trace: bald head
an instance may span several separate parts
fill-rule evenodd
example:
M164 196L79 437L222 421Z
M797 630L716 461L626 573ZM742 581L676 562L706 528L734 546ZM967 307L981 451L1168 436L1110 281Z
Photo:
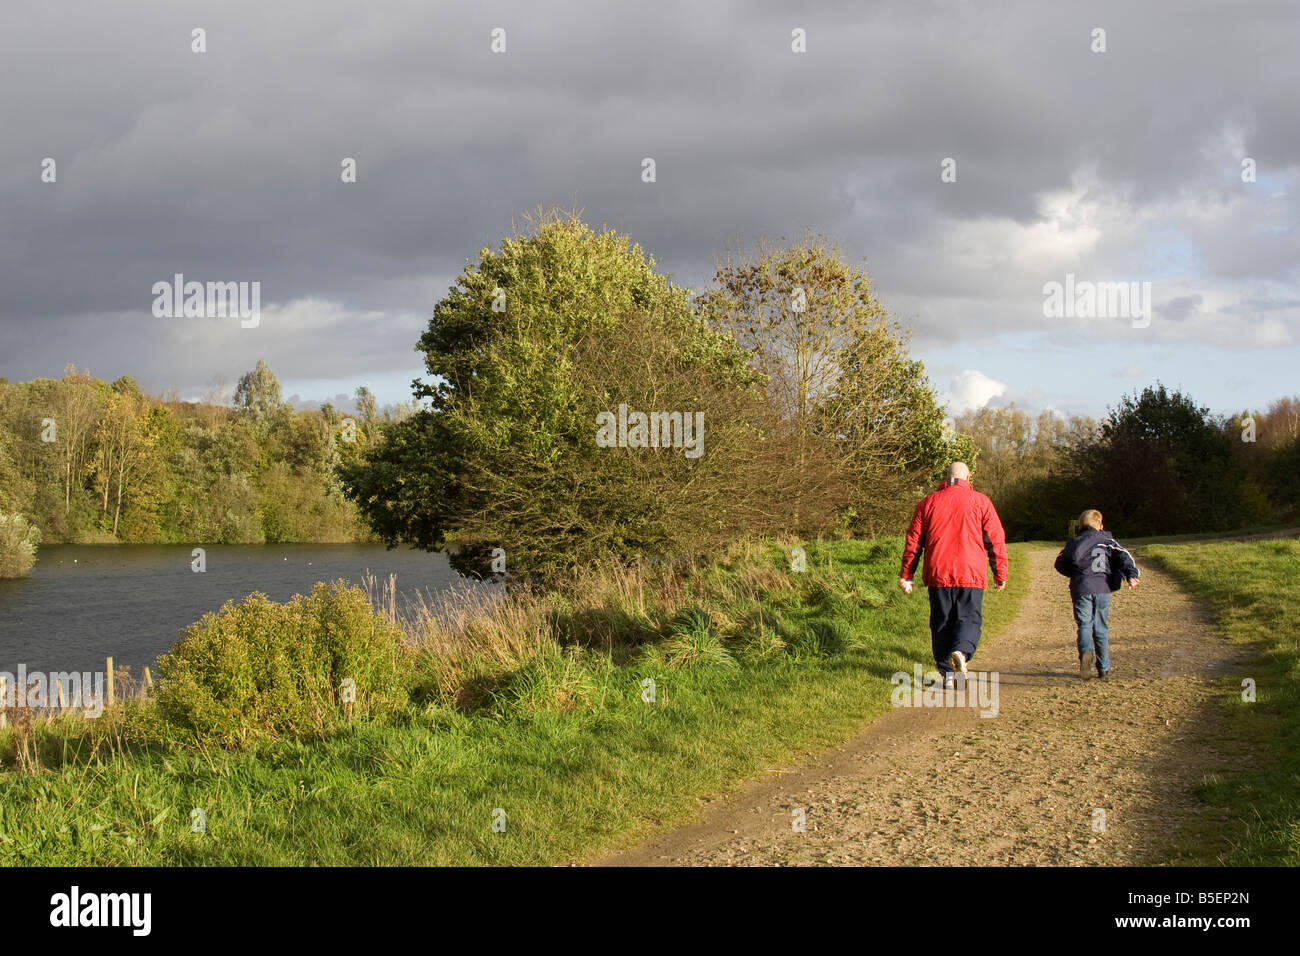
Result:
M958 461L954 461L946 469L946 479L970 480L970 472L966 463Z

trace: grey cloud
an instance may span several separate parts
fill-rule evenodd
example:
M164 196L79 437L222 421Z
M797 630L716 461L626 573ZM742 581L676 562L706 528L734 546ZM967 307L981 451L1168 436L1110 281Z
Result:
M1153 307L1156 315L1162 318L1177 321L1181 321L1200 309L1204 300L1204 296L1200 294L1193 294L1173 298L1166 302Z
M0 45L0 376L56 374L68 361L170 387L197 389L217 371L230 378L262 356L285 378L346 377L419 365L411 347L434 304L464 263L536 206L579 204L588 220L625 230L681 281L699 288L726 247L815 228L864 261L886 303L915 324L919 343L1026 330L1043 332L1039 273L1016 266L1015 250L992 249L994 268L943 245L957 227L976 227L971 242L990 242L980 224L1042 222L1041 197L1071 187L1082 169L1138 210L1159 202L1192 210L1243 199L1233 158L1214 145L1234 134L1260 163L1261 183L1223 220L1180 220L1180 235L1149 239L1184 246L1204 282L1257 278L1296 282L1296 192L1277 188L1300 164L1300 136L1291 105L1300 70L1290 49L1300 15L1285 2L1239 8L1206 2L1100 3L1068 10L1029 1L988 6L944 3L704 4L507 3L480 5L231 2L180 6L158 0L126 7L89 3L20 7ZM200 280L261 280L264 308L310 299L335 309L327 318L253 330L162 325L149 314L151 285L178 272ZM58 159L58 184L38 182L41 157ZM1091 27L1108 29L1108 53L1088 52ZM508 53L489 53L489 29L507 29ZM808 30L808 54L789 52L791 27ZM341 158L357 158L359 182L339 182ZM958 183L940 184L939 161L957 159ZM208 53L189 52L192 27L207 29ZM640 182L641 157L656 158L658 182Z

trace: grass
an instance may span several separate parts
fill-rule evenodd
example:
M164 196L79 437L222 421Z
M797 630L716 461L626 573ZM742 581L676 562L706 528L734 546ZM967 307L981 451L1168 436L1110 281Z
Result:
M707 570L597 574L573 595L487 599L480 605L430 605L417 615L412 638L421 659L410 706L399 721L383 726L358 722L316 740L266 739L245 750L199 745L174 732L148 702L129 704L92 723L67 718L33 728L18 742L11 727L0 734L0 865L395 865L558 864L633 845L651 833L689 820L704 797L728 791L750 777L841 741L889 706L892 674L930 660L925 594L903 596L896 586L900 539L809 544L807 573L791 574L780 546L749 546ZM986 599L986 635L1011 620L1027 588L1026 548L1013 545L1009 588ZM16 766L20 746L33 755L25 770ZM505 832L492 829L496 810L505 811ZM204 832L191 828L196 809L204 812Z
M1295 623L1300 602L1300 540L1274 540L1147 546L1142 554L1157 561L1211 608L1228 641L1249 646L1254 653L1255 702L1244 701L1240 675L1225 682L1223 698L1231 734L1248 742L1258 757L1258 768L1207 780L1199 790L1200 798L1246 822L1246 834L1222 861L1230 865L1300 865L1300 634Z
M1122 528L1107 527L1124 546L1145 547L1149 545L1205 543L1246 537L1275 538L1300 526L1300 519L1285 521L1280 521L1245 526L1231 531L1182 533L1140 537L1131 537L1124 534ZM1066 538L1056 539L1040 539L1024 542L1038 547L1060 549Z

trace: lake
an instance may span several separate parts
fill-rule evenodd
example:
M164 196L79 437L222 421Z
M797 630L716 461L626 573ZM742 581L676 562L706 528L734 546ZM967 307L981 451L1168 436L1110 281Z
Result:
M230 601L258 591L279 602L309 591L316 582L343 579L359 585L367 570L383 581L395 573L399 594L435 593L463 581L450 567L445 554L363 544L339 545L206 545L206 572L191 571L193 545L56 545L40 548L36 566L28 578L0 581L0 671L15 673L20 662L30 671L102 671L106 656L113 656L116 665L129 665L137 677L142 666L150 666L179 639L181 629Z

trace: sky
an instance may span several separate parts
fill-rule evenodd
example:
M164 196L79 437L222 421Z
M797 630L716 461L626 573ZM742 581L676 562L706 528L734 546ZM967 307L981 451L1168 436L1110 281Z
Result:
M198 399L266 359L295 403L304 407L369 386L383 404L406 400L423 367L414 344L458 272L541 207L579 208L587 222L624 231L681 284L702 290L720 256L758 243L820 232L865 270L952 412L1003 404L1098 416L1127 393L1160 380L1224 414L1300 392L1300 199L1300 123L1296 123L1300 6L1292 2L995 3L883 2L455 2L28 2L9 0L0 44L0 377L58 377L70 362L107 380L129 374L150 391ZM179 273L189 282L260 282L260 319L253 328L232 317L156 317L154 286ZM1149 309L1111 314L1083 305L1052 315L1045 287L1089 283L1149 283ZM356 161L356 182L343 182L344 160ZM655 160L655 181L643 181L643 159Z

